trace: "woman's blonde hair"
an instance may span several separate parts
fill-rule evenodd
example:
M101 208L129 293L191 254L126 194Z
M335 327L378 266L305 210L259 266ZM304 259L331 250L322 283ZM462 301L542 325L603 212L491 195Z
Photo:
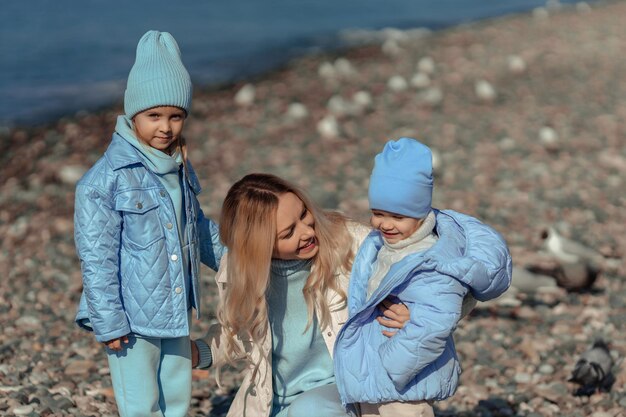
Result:
M229 362L244 355L235 339L250 341L261 350L262 339L268 331L268 308L265 296L269 283L271 261L277 233L276 214L280 195L293 192L313 216L315 223L314 228L319 248L303 290L308 312L308 327L312 324L316 311L322 330L330 324L330 309L326 301L330 289L341 295L340 303L345 303L346 295L340 286L337 277L342 268L349 273L353 256L351 235L346 227L347 218L338 213L321 211L298 187L272 174L251 174L244 177L231 187L223 203L220 221L220 237L228 248L227 283L218 310L218 319L226 336L225 350L229 355Z

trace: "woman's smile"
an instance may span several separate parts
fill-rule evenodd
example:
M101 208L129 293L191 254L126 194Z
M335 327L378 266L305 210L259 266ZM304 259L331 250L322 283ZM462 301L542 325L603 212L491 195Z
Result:
M312 259L319 251L318 243L315 233L315 222L312 214L298 197L294 193L288 192L279 196L279 202L276 211L276 217L277 233L275 246L272 257L285 260L294 259Z
M298 249L298 253L303 254L305 254L311 251L316 248L316 241L315 237L314 237L306 241L304 245L300 246Z

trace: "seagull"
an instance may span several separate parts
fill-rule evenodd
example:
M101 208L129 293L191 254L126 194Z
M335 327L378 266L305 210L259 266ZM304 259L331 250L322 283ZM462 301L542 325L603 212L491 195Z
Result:
M581 261L602 264L603 256L592 248L587 247L580 243L562 236L553 227L549 227L541 231L541 238L543 239L546 250L553 255L560 261L565 262L579 262Z
M541 236L544 248L554 258L558 265L550 271L531 270L531 272L541 272L556 278L558 285L572 291L578 291L590 288L597 278L602 269L604 259L602 255L593 249L585 246L575 241L561 236L552 226L542 231Z
M553 288L557 286L556 279L550 276L542 274L534 273L523 267L514 266L512 272L512 280L511 285L523 293L533 293L539 291L543 288Z

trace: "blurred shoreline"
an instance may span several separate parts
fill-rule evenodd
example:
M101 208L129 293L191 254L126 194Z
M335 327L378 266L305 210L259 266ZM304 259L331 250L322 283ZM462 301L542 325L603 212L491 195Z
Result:
M273 172L303 186L322 207L338 209L358 219L367 220L367 184L374 156L388 139L409 136L425 142L435 153L434 207L458 210L490 223L506 238L517 266L546 262L538 234L547 226L598 251L604 258L621 259L626 252L626 76L626 24L626 1L613 1L509 16L426 34L415 31L395 31L384 43L300 58L273 72L231 85L196 90L191 114L185 128L192 162L204 189L199 197L206 214L217 220L228 186L249 171ZM74 327L73 318L82 286L79 265L74 251L72 213L75 181L100 157L108 145L120 104L96 112L84 113L42 126L0 132L5 151L0 158L0 270L7 271L0 288L0 415L32 415L110 416L116 413L103 349L90 336ZM620 371L611 393L576 398L567 379L577 357L597 336L607 339L616 358L626 356L626 267L623 262L616 269L603 271L590 290L575 294L560 288L515 295L515 304L483 304L456 330L455 337L463 366L462 384L454 398L436 404L437 416L620 416L626 406L626 372ZM226 374L226 390L218 390L212 376L199 370L195 374L191 416L224 416L238 375ZM203 285L204 318L193 326L194 337L203 333L214 318L216 292L211 273L204 268Z
M42 0L8 4L0 18L0 54L7 57L0 65L0 126L33 124L53 120L81 109L92 111L123 96L125 79L132 64L137 40L147 30L154 29L171 31L183 48L183 57L195 85L200 86L242 79L265 72L294 58L312 52L359 45L366 41L384 36L384 27L425 27L434 30L472 21L528 10L545 4L546 0L501 0L493 3L480 0L423 0L418 3L408 0L388 0L383 4L376 0L345 0L341 2L323 0L295 5L288 0L275 0L271 7L253 0L207 4L201 3L173 4L164 0L154 0L149 8L116 0L105 3L74 3L64 0L53 4ZM118 28L112 32L107 22L116 21ZM561 3L549 0L546 7L555 8ZM569 5L578 0L558 0ZM117 13L120 7L124 8L124 14Z

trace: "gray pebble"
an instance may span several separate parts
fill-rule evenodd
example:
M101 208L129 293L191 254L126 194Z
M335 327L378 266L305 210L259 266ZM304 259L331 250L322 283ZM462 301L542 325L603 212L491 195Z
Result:
M75 406L75 405L72 400L68 398L59 396L55 398L56 407L62 410L68 410L71 408Z
M548 364L544 364L539 367L539 372L542 374L546 375L550 375L554 373L554 368L552 365Z

